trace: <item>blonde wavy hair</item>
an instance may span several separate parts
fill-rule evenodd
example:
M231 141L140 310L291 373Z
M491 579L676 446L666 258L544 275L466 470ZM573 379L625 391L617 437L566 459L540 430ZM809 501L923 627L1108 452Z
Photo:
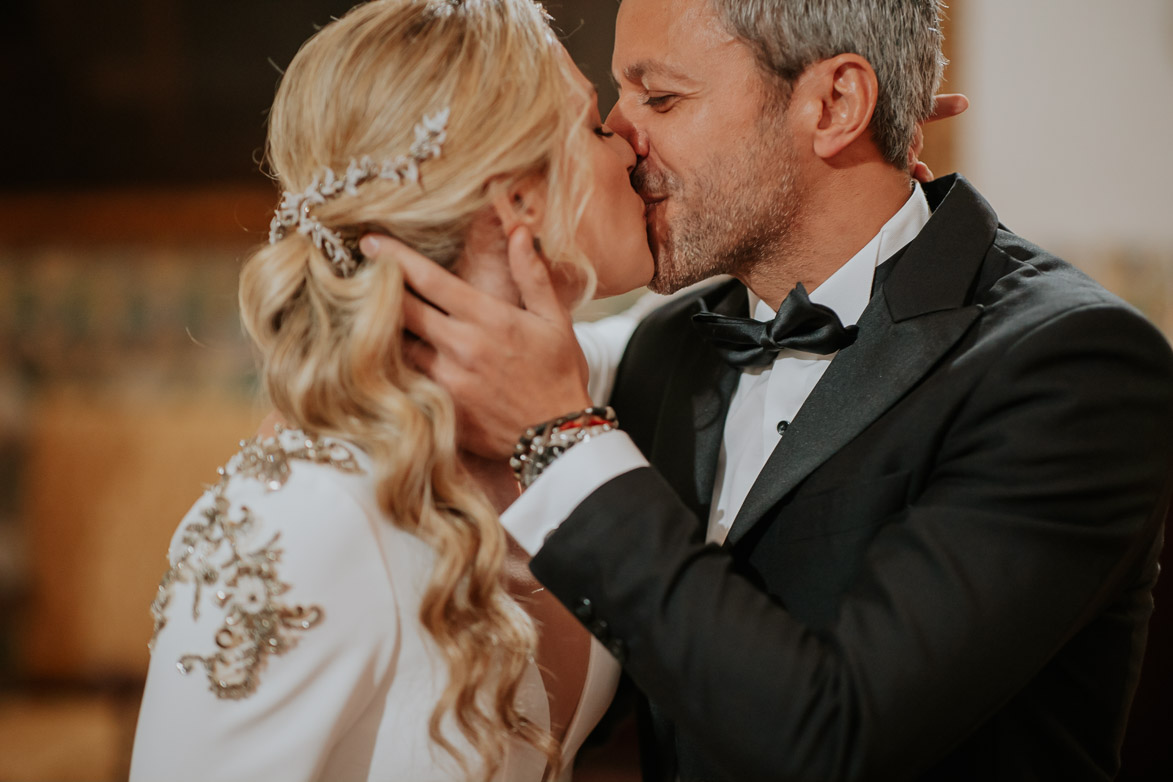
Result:
M269 119L268 162L284 190L301 192L327 167L341 173L352 159L392 160L412 147L415 123L445 107L452 109L442 156L420 165L420 184L376 180L313 208L314 217L331 230L352 238L369 229L389 233L449 269L461 258L470 226L503 189L538 176L545 183L546 208L538 230L551 260L587 268L574 240L590 188L580 164L590 132L569 63L541 6L530 0L377 0L360 6L323 28L304 44L284 74ZM368 452L377 466L378 503L394 523L432 545L437 559L419 617L449 664L450 680L429 721L430 736L467 768L467 760L441 730L449 716L483 760L489 777L500 769L507 743L515 736L541 750L549 760L547 776L557 773L559 750L556 740L518 713L514 701L537 642L532 622L503 589L505 539L493 509L459 466L454 408L447 393L404 361L401 310L405 284L396 263L362 259L355 274L344 278L306 235L294 232L251 255L241 271L240 304L245 325L261 354L265 391L287 422L309 432L346 439Z

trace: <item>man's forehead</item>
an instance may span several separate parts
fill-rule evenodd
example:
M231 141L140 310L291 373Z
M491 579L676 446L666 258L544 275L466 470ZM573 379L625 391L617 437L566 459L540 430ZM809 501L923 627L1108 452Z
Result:
M697 60L733 39L708 0L623 0L617 21L613 62L614 76L638 83L645 77L659 76L677 79L695 79Z

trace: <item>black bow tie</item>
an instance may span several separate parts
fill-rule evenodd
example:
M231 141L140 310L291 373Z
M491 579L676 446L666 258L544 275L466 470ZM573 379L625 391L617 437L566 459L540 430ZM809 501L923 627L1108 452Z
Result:
M748 318L731 317L710 312L702 301L701 312L693 316L693 322L698 331L713 344L725 360L733 366L742 368L766 365L774 361L779 351L786 349L827 356L855 342L858 326L844 327L836 314L828 307L811 302L802 283L798 284L782 303L773 322L766 323Z

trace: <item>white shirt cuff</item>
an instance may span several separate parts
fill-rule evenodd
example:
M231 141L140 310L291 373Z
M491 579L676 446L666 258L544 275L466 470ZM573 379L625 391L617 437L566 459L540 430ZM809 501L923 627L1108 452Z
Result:
M510 535L532 556L536 555L549 535L553 533L578 505L607 482L625 473L648 465L647 461L626 433L616 430L598 436L574 446L555 460L541 475L501 516L501 522Z

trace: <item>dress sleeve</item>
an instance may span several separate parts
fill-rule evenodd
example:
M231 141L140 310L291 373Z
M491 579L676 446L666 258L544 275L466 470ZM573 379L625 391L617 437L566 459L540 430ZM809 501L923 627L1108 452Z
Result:
M576 323L574 329L580 347L586 359L589 371L588 392L595 405L605 405L609 401L619 363L627 343L639 322L638 318L630 317L626 312L596 321Z
M156 632L135 742L130 779L135 782L281 779L285 782L317 779L333 747L366 709L372 696L394 673L398 618L390 578L376 536L376 520L325 468L296 469L292 479L278 491L260 481L233 480L225 490L210 490L181 523L155 606Z
M609 403L620 361L632 335L643 319L660 306L672 301L692 295L699 289L712 284L712 280L707 280L668 295L644 293L622 312L594 321L579 322L574 325L575 335L586 359L589 371L588 392L595 405L605 405Z

